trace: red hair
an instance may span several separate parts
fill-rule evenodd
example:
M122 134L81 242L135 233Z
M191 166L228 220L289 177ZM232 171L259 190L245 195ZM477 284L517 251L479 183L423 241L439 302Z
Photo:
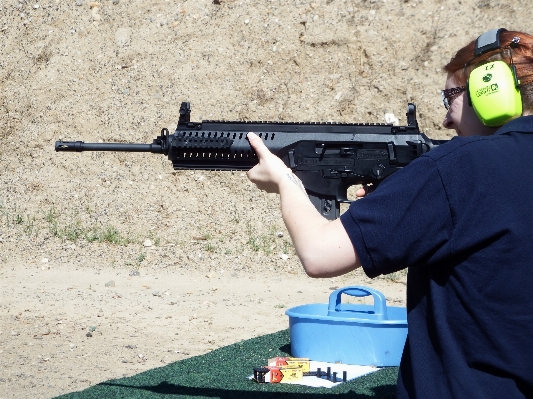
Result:
M516 37L521 40L512 46L512 52L513 62L516 66L518 78L522 80L521 84L528 84L533 82L533 36L526 33L515 31L501 31L500 38L501 47L506 47L511 45L512 39ZM443 69L447 72L453 74L457 81L461 84L465 84L467 78L464 74L464 68L467 63L475 63L474 56L475 40L459 50L449 63L445 65ZM480 62L484 60L484 55L478 57Z

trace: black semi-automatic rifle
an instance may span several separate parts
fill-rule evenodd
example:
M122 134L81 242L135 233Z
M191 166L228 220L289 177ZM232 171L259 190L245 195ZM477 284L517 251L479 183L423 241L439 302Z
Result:
M282 159L302 181L313 204L325 218L332 220L340 216L340 203L352 202L347 199L347 188L357 184L378 184L385 178L443 141L430 139L418 129L415 104L408 104L407 126L395 126L391 124L349 123L214 121L190 122L191 111L189 102L182 102L180 109L179 122L173 135L165 128L152 144L95 143L56 141L55 151L102 151L149 152L167 155L176 170L190 169L209 170L248 170L258 163L257 155L251 148L246 138L247 132L254 132L261 137L270 151Z

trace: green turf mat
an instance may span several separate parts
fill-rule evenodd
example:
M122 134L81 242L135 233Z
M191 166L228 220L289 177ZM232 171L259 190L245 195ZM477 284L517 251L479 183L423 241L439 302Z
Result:
M398 371L396 367L382 369L376 372L339 385L333 388L316 388L298 385L284 384L257 384L247 379L253 372L253 368L265 365L268 358L276 356L286 356L290 354L289 331L285 330L244 341L218 349L204 355L190 358L126 378L106 381L85 390L60 396L61 399L144 398L216 398L227 399L242 398L265 399L285 398L302 399L318 399L325 395L335 395L339 398L368 398L393 399Z

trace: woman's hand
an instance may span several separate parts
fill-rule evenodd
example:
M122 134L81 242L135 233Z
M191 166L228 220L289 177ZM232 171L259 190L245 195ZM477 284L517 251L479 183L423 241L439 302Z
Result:
M373 185L368 185L366 184L361 187L362 188L357 189L355 193L356 197L360 198L364 197L375 190L375 186Z
M364 197L367 193L367 189L366 191L365 186L361 187L362 188L357 189L355 193L356 197L360 198Z
M281 159L270 152L270 151L263 142L261 138L254 133L250 132L247 136L251 146L256 152L259 158L259 163L247 172L247 176L251 182L255 184L261 190L263 190L269 193L279 193L279 186L282 180L285 179L288 174L292 174L292 171L285 165Z

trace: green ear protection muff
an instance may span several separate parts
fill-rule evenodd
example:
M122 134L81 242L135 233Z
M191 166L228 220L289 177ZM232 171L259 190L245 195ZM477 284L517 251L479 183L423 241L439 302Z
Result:
M506 30L501 28L489 31L481 35L476 41L474 59L486 53L500 49L503 50L494 57L489 57L487 62L474 68L467 76L467 88L469 103L474 109L478 117L484 125L495 127L500 126L522 114L522 100L519 88L519 81L516 74L516 69L512 61L512 51L510 47L504 49L500 45L500 33ZM503 55L504 51L509 51L510 64L494 58L503 58L498 56Z

